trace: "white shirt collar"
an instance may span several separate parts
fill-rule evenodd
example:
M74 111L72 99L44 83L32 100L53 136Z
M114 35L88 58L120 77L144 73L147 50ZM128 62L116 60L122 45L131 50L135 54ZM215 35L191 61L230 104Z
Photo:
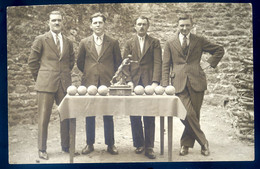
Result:
M61 39L62 37L61 32L57 34L52 31L51 30L52 35L54 38L55 39L56 39L56 35L58 35L58 38Z
M182 39L184 38L184 35L181 33L179 33L179 38ZM186 34L187 40L189 40L190 36L190 32L187 36Z
M94 32L93 37L94 35L94 39L96 42L97 38L98 37L100 37L103 42L104 34L101 35L101 36L97 36Z
M146 37L146 34L145 36L141 37L138 35L137 34L139 41L142 37L143 39L144 41Z

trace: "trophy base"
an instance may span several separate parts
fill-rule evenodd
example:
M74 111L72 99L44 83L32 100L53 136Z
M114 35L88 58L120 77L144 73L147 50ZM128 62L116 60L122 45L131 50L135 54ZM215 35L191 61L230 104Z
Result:
M118 85L114 86L110 86L109 89L109 95L120 96L130 96L132 94L132 90L131 86L127 85Z

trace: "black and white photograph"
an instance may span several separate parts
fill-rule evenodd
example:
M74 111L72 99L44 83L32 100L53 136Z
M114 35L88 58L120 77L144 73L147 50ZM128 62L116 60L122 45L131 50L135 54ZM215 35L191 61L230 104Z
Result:
M7 67L8 131L8 164L43 164L132 163L183 162L220 162L255 161L254 81L253 52L253 8L251 3L176 3L109 3L8 6L6 10L7 20Z

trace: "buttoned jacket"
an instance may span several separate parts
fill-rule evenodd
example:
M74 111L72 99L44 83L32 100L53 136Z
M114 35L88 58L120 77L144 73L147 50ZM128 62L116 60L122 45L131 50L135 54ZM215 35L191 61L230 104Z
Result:
M133 38L127 41L125 46L124 55L123 53L124 58L128 57L128 55L132 55L132 60L137 61L137 64L133 63L130 67L130 72L131 76L132 77L127 80L133 82L135 86L138 85L139 81L141 80L144 86L151 85L153 81L154 82L160 83L161 78L162 56L162 51L159 40L148 35L146 35L145 39L143 52L141 53L139 41L137 34Z
M36 37L31 48L31 53L28 60L28 64L35 82L36 80L35 89L36 91L47 92L57 92L60 82L65 92L67 87L71 85L71 71L75 63L75 59L73 47L73 43L66 37L62 34L63 42L63 50L60 54L55 43L51 32L48 32L44 34Z
M211 67L215 68L224 55L224 50L222 46L212 43L202 37L198 36L194 34L190 34L190 40L188 52L187 56L184 55L180 43L178 33L174 38L166 42L164 50L163 58L162 75L162 85L165 86L169 85L169 81L170 79L172 84L175 88L177 94L183 91L186 85L188 78L192 87L196 91L205 91L207 88L207 84L206 77L205 73L200 64L203 52L206 52L212 55L207 59L207 61Z
M77 62L78 69L83 73L82 78L82 85L86 86L87 87L91 85L95 85L96 86L101 85L105 85L108 87L110 86L110 82L122 61L122 59L118 41L113 39L106 35L104 35L100 55L98 55L95 45L94 38L94 36L92 35L82 40L81 41L79 45L79 50Z

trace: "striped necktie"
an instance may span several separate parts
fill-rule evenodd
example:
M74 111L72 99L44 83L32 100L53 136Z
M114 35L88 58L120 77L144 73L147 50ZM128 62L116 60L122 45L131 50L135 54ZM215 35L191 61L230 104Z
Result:
M183 52L186 57L188 50L187 38L184 34L182 46Z
M56 36L56 46L59 53L59 57L61 55L60 46L60 41L57 33Z

